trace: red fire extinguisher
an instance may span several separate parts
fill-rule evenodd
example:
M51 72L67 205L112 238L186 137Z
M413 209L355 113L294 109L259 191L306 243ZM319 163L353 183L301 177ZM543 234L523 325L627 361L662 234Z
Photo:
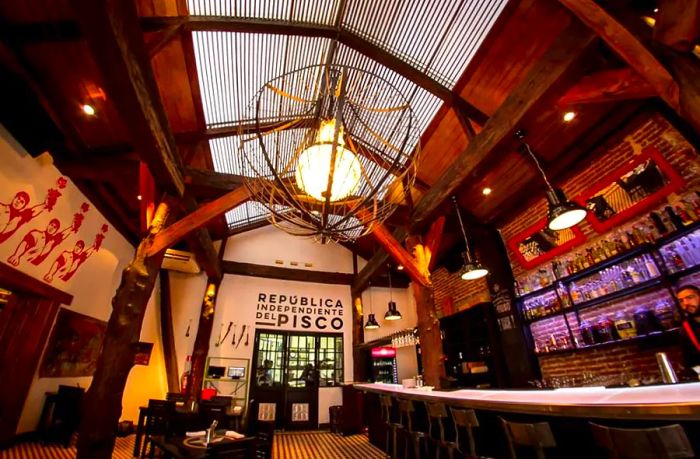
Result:
M185 368L181 378L181 393L186 394L188 390L189 386L191 382L191 355L188 355L186 359Z

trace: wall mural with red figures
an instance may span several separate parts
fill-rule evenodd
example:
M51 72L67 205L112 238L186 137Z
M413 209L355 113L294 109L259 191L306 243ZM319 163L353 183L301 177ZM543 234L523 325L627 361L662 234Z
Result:
M60 280L67 281L74 275L77 270L91 255L99 250L108 230L108 225L104 224L101 229L101 232L97 233L91 247L85 249L85 242L82 240L78 240L72 249L66 250L57 257L44 277L44 280L51 283L57 275Z
M78 213L74 214L72 224L68 227L60 231L61 223L57 218L52 218L43 230L39 228L29 231L23 238L12 255L8 258L8 262L14 266L18 266L24 256L24 260L30 262L35 265L39 265L49 256L53 249L63 242L72 233L77 233L81 226L86 214L89 210L89 203L83 203Z
M29 263L37 267L48 260L53 261L44 272L43 279L50 283L57 279L65 282L71 279L77 271L91 255L99 250L108 232L108 225L103 224L95 236L91 246L87 248L84 240L77 235L90 209L90 205L84 201L73 217L69 225L65 226L59 218L51 218L44 227L36 227L26 232L7 259L8 264L17 267ZM44 212L51 213L62 194L61 190L67 186L66 177L58 177L55 187L48 188L44 201L32 206L30 195L27 191L19 191L6 203L0 202L0 246L17 233L20 228ZM52 255L53 251L73 235L77 236L70 248L66 248L58 256ZM63 211L64 216L70 215Z
M4 242L8 239L22 226L36 217L44 211L52 211L58 199L62 194L58 189L65 188L67 181L65 177L60 177L57 181L56 188L49 188L43 202L30 207L30 196L28 192L24 191L17 192L11 200L6 203L0 202L0 244Z

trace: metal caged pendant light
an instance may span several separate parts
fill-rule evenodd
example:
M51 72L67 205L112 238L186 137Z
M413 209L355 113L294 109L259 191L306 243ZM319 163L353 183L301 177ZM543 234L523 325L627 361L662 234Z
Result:
M353 240L369 232L375 222L382 222L403 202L415 179L419 139L413 112L407 100L393 85L378 75L355 67L331 64L310 66L287 73L268 81L257 93L248 110L249 124L242 123L238 135L240 156L247 185L253 197L267 208L274 225L294 235L314 237L323 242L330 240Z
M561 189L553 187L546 176L537 158L532 151L529 144L524 141L526 134L522 129L515 132L515 137L521 142L523 150L528 153L534 162L542 176L547 186L546 197L548 204L548 228L555 231L566 229L574 226L579 223L586 217L587 211L585 208L569 200Z

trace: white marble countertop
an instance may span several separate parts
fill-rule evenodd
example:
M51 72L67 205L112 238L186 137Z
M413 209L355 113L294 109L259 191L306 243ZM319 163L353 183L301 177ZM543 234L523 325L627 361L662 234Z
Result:
M405 389L401 385L377 383L363 383L353 385L360 390L381 393L389 393L404 397L429 401L440 401L456 405L499 411L569 416L620 418L651 419L700 419L700 383L690 383L629 388L613 388L593 387L547 390L479 390L469 389L450 391L429 391L421 389Z

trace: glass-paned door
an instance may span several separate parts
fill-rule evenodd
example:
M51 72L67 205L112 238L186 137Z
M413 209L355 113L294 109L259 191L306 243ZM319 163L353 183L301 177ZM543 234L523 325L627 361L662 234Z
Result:
M324 387L328 387L338 385L343 381L343 340L342 336L319 336L319 386Z
M256 372L254 384L259 387L270 387L281 386L283 382L284 369L285 361L284 362L285 335L280 333L259 333L257 341L257 353L255 365Z

